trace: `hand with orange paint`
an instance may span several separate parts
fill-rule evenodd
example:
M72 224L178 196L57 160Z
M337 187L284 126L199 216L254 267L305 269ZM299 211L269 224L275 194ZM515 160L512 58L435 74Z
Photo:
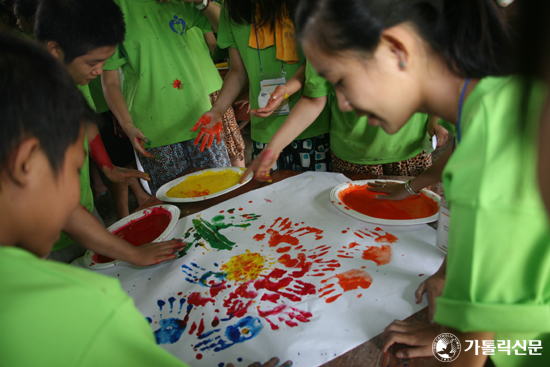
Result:
M381 200L400 201L406 199L411 195L406 189L404 184L392 182L382 181L377 181L373 183L369 183L367 190L374 192L388 194L386 195L376 195L375 198Z
M201 116L198 121L191 129L191 131L195 131L199 129L199 133L194 142L194 145L198 145L202 138L202 141L200 151L203 152L206 145L210 149L215 137L217 137L217 142L218 146L221 143L222 115L216 112L208 111Z
M433 357L432 344L434 340L441 331L441 325L418 322L411 322L395 320L386 328L382 334L382 350L385 354L393 344L404 344L411 347L398 350L395 354L398 358L408 358L429 357Z
M272 357L267 363L261 364L261 362L256 362L248 366L249 367L275 367L279 366L280 367L288 367L292 366L293 362L289 360L280 365L279 364L280 359L276 357ZM228 367L234 367L233 363L229 363L225 365Z
M162 242L145 244L138 247L133 247L134 251L130 259L126 260L136 266L150 266L168 260L174 259L177 257L176 253L186 247L188 244L181 239Z
M260 108L255 110L251 110L250 113L256 117L262 118L266 118L270 116L281 104L284 100L289 98L289 94L287 92L285 85L278 85L272 94L267 104L264 108Z
M254 178L259 181L265 181L272 182L271 178L270 173L272 166L276 163L280 153L276 152L272 149L267 149L267 146L260 154L251 164L247 170L243 175L241 179L240 183L243 184L247 177L254 171Z

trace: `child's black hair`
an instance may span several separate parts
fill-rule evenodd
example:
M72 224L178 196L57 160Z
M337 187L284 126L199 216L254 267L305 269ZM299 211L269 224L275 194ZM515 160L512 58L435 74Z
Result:
M350 50L372 53L379 43L383 30L399 24L407 22L416 28L423 39L428 42L433 50L444 57L450 69L459 76L479 78L491 75L496 76L510 74L512 66L511 56L512 37L504 14L494 0L311 0L302 0L297 11L295 22L298 34L307 37L324 51L330 53L337 51Z
M65 58L64 63L69 64L76 58L84 55L97 48L108 46L115 46L123 42L125 34L125 25L122 10L111 0L41 0L37 11L35 27L35 37L40 42L56 41L63 51Z
M45 153L54 172L58 173L63 164L67 148L77 140L82 122L95 121L94 113L88 106L82 95L63 66L42 47L14 35L0 34L0 110L2 114L0 118L0 170L5 170L11 152L26 138L35 137L39 140L41 148Z
M6 6L10 11L14 11L13 10L15 4L15 0L1 0L2 4Z
M14 10L22 16L27 19L28 19L35 15L36 13L39 1L37 0L16 0Z
M260 16L257 26L260 27L268 24L272 26L274 25L276 21L280 21L284 17L288 15L292 19L294 18L295 10L300 0L225 0L224 5L230 20L231 20L237 24L253 24L256 8L258 9Z
M0 17L7 17L8 21L7 25L12 28L17 29L17 20L15 16L11 10L5 4L1 3L0 4Z

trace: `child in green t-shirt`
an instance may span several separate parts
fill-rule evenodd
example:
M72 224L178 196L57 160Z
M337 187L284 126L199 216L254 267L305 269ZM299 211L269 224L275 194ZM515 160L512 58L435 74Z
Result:
M38 10L35 29L36 39L56 58L64 65L73 81L93 108L93 101L89 92L88 83L101 75L103 66L108 58L114 53L117 44L123 40L125 29L121 10L110 0L42 0ZM130 262L135 265L149 265L175 257L174 252L183 245L173 242L135 247L108 232L102 224L90 213L94 212L87 158L81 173L81 206L77 207L67 224L61 238L55 245L51 257L59 261L70 262L83 254L86 248L107 256ZM87 139L84 143L84 149L87 153L89 145L90 155L111 181L126 182L132 177L148 178L139 171L114 166L106 153L96 123L89 123L86 128Z
M412 346L396 353L398 357L434 356L433 366L452 361L454 366L483 366L489 356L496 366L550 366L550 354L544 352L550 345L550 282L548 275L550 260L550 233L536 178L536 149L535 131L547 91L537 85L531 86L527 114L520 115L524 82L518 77L507 77L511 70L511 38L501 11L494 0L424 1L302 0L296 22L305 53L315 70L334 85L341 109L369 117L369 122L393 135L401 130L416 111L437 115L456 126L456 147L442 173L445 192L451 215L447 261L442 269L444 286L436 306L434 319L438 324L413 324L396 320L383 334L384 352L396 342ZM435 286L427 291L432 294L439 289ZM446 338L447 342L438 342L437 336ZM454 334L453 339L440 333ZM522 132L522 120L526 121Z

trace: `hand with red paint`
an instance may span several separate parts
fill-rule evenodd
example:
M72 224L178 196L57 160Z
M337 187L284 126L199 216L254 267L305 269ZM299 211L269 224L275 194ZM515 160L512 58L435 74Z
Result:
M177 257L176 253L186 247L188 244L181 239L162 242L145 244L138 247L133 247L134 252L129 260L127 261L136 266L150 266L168 260L174 259Z
M242 184L251 173L254 172L254 178L259 181L267 181L271 182L270 172L272 167L276 162L280 154L271 149L265 148L260 154L251 164L247 170L243 175L240 182Z
M267 118L280 106L283 101L289 97L287 93L285 85L278 85L272 94L266 106L265 107L250 111L252 115L256 117L263 118Z
M280 365L279 364L280 359L276 357L272 357L267 363L261 364L261 362L256 362L252 364L251 364L247 367L278 367L276 366L283 367L288 367L292 366L293 362L289 360ZM226 363L226 367L234 367L233 363L228 363L227 365Z
M374 192L388 194L386 195L376 195L375 198L380 200L399 201L406 199L411 196L405 187L405 184L391 182L381 181L377 181L373 183L369 183L367 190Z
M111 182L120 183L130 184L133 178L143 179L150 182L150 178L148 174L135 169L131 169L115 166L111 169L103 169L103 171L106 176Z
M199 129L199 133L194 142L194 145L198 145L202 138L200 150L202 153L208 141L207 147L211 148L213 141L216 136L218 146L221 142L222 119L223 115L212 111L208 111L201 116L198 121L191 129L191 131L195 131Z
M385 354L393 344L404 344L411 347L398 350L395 354L398 358L408 358L429 357L433 357L432 344L434 340L441 331L441 325L418 322L411 322L395 320L386 328L382 334L382 350Z
M445 282L445 266L443 265L437 272L428 278L423 282L419 286L415 293L416 303L418 304L422 301L422 297L424 293L426 293L428 302L428 308L429 319L430 323L434 323L433 318L435 313L436 307L436 298L441 296Z

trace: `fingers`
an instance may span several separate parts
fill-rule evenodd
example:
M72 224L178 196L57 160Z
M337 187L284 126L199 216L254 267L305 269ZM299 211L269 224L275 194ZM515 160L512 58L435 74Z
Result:
M436 309L436 294L435 296L434 292L429 292L427 293L428 299L428 313L429 321L430 323L434 323L434 316Z
M217 144L218 146L221 142L221 132L218 132L217 135Z
M193 132L200 128L202 124L202 115L201 118L200 117L199 121L189 130Z
M194 145L198 145L198 143L199 143L201 139L204 134L201 130L196 138L195 137Z
M249 167L242 176L239 182L240 184L244 184L244 183L248 177L253 171L252 167Z
M400 350L395 353L396 357L401 358L410 358L429 357L433 355L432 352L431 347L423 346L422 347L406 348Z
M421 283L415 292L415 299L417 304L418 304L422 301L422 297L423 295L426 291L426 283L425 281Z
M139 179L143 179L147 181L150 181L150 177L147 173L139 171L140 170L130 169L124 169L120 167L116 167L120 169L124 177L132 178L134 177Z
M279 358L275 357L273 357L267 362L262 365L262 367L276 367L279 362Z
M208 145L206 146L210 149L214 140L215 135L210 135L208 141Z
M202 152L203 152L207 142L208 142L208 136L204 136L201 143L200 150ZM202 131L201 133L201 137L203 135Z

